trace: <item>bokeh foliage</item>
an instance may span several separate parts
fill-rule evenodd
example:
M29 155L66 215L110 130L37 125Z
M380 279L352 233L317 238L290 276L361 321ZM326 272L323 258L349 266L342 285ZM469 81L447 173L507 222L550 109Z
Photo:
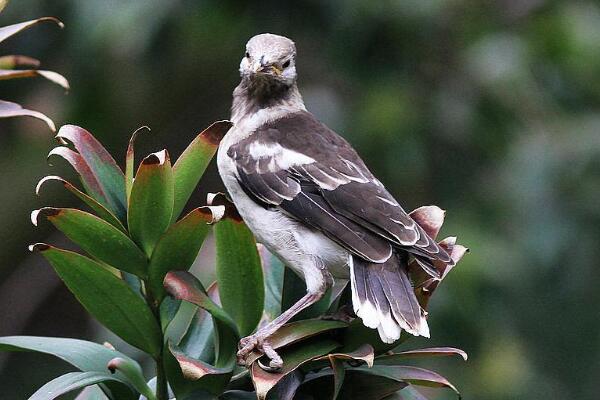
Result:
M596 2L535 0L483 2L453 0L248 2L236 1L60 1L22 0L10 4L0 17L2 25L46 15L58 15L67 27L62 31L42 26L4 43L6 53L22 52L44 61L44 66L68 76L72 89L69 95L41 82L2 82L2 97L17 100L49 115L58 123L85 123L118 158L130 132L144 123L153 128L144 154L166 144L176 157L198 130L214 120L227 117L231 91L237 83L237 66L246 40L254 34L267 31L289 35L299 48L300 87L310 110L350 140L384 183L409 210L423 203L437 204L451 211L445 229L459 234L473 251L452 274L432 304L432 343L457 345L470 353L470 367L446 375L470 397L481 399L596 398L595 377L600 373L598 300L599 259L600 125L600 7ZM37 310L24 303L34 301L14 294L45 282L36 262L29 259L25 244L44 239L50 229L34 231L26 223L30 211L42 205L30 191L46 169L39 155L52 147L51 135L40 121L0 121L0 181L11 183L0 194L0 279L1 334L41 334L82 336L67 320L83 315L58 285L51 286L37 304L63 304L69 319L43 308ZM3 361L0 387L11 386L6 398L19 398L33 387L15 379L32 368L14 358ZM220 186L213 166L202 187L215 192ZM205 195L197 192L194 205L201 205ZM56 198L68 206L67 196Z

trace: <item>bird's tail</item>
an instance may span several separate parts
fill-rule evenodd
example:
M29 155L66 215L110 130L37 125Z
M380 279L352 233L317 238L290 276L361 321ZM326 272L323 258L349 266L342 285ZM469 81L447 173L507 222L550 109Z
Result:
M429 330L427 322L415 294L407 272L407 263L395 254L389 260L381 264L370 263L354 256L351 268L351 283L353 306L356 313L362 320L365 326L377 329L383 342L391 343L399 339L402 329L416 336L422 336L429 337Z

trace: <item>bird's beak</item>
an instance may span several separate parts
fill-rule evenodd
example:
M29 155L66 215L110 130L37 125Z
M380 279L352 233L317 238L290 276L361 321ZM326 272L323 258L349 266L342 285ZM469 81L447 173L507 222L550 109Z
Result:
M284 72L275 65L271 65L267 63L264 61L264 57L261 57L260 61L254 64L253 69L254 73L271 73L274 75L279 76Z

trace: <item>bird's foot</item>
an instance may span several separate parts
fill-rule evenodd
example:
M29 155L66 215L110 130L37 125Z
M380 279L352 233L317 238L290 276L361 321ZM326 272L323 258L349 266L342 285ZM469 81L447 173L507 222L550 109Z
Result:
M283 361L267 339L268 336L258 332L253 335L242 338L239 343L237 355L237 361L239 365L243 365L250 368L249 361L249 357L253 352L255 350L267 356L270 360L268 367L259 362L262 369L269 371L277 371L281 369L283 365Z

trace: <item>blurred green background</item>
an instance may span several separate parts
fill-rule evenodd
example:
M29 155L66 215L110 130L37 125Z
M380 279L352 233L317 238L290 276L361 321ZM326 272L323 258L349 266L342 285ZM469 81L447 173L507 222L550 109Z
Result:
M209 122L228 117L231 93L238 81L238 64L249 36L267 31L291 37L297 43L301 91L310 110L354 144L369 166L408 210L431 202L449 211L442 234L455 235L472 250L438 290L431 309L432 340L410 342L410 346L447 345L463 348L471 355L467 364L452 359L432 365L454 382L468 399L597 399L600 374L600 123L600 3L589 1L510 0L485 1L431 0L363 1L237 1L13 0L0 16L0 26L48 15L57 16L67 25L63 31L48 23L4 42L1 54L20 53L42 59L44 68L60 71L70 80L72 89L66 96L60 88L39 79L0 82L1 97L47 113L57 124L74 123L90 129L120 161L132 130L148 124L153 132L139 138L139 155L167 147L174 156ZM56 186L48 187L41 199L33 193L36 182L47 173L74 178L63 162L49 168L44 158L55 142L41 121L24 118L0 121L0 335L30 334L79 337L111 341L115 338L97 328L42 259L27 252L26 245L39 240L65 241L46 224L36 229L29 223L30 210L46 205L73 205L73 200ZM67 365L37 354L0 355L0 399L24 399L48 379L68 369ZM214 166L193 201L197 205L204 203L204 192L222 189ZM452 398L449 394L437 392L431 398Z

